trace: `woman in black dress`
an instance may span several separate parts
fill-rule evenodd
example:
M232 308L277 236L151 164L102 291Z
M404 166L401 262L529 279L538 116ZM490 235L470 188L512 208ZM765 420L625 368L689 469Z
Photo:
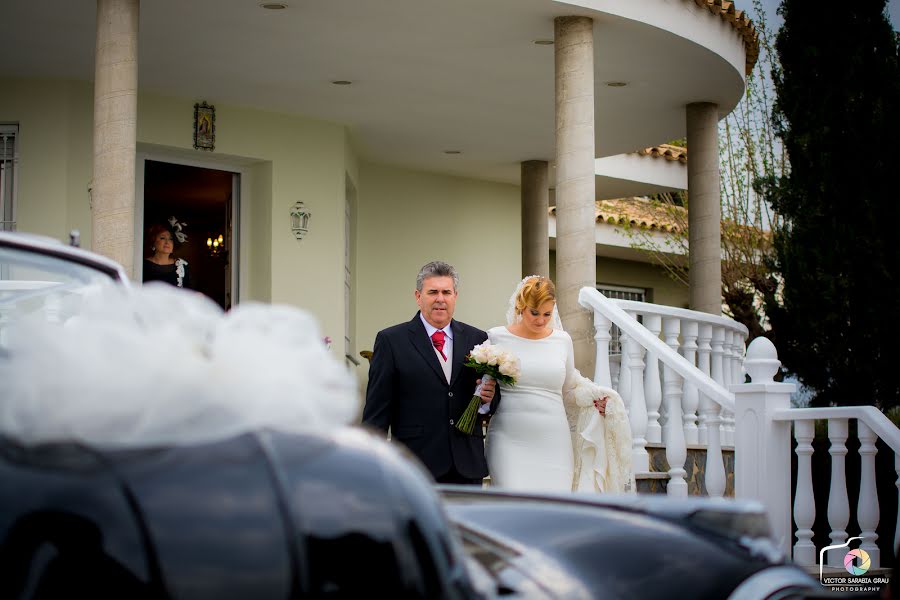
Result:
M187 261L180 258L176 259L171 256L174 250L174 235L172 229L162 224L155 224L149 229L148 236L151 246L151 255L144 260L143 275L143 282L154 281L162 281L181 288L190 289L190 280Z

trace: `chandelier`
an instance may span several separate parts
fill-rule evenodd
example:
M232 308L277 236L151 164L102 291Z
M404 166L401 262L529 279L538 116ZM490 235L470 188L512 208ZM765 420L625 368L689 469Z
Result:
M208 237L206 244L209 252L211 256L217 256L224 251L224 240L223 235L220 234L216 237Z

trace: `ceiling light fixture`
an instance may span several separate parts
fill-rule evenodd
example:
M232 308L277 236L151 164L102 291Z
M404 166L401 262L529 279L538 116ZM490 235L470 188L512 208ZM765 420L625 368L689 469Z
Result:
M444 153L448 155L457 155L461 154L461 151L459 150L445 150Z
M337 85L343 86L352 85L352 81L346 80L335 80L331 82L332 84Z
M271 10L282 10L287 8L287 5L282 3L261 3L259 6L264 9Z
M554 40L546 39L538 39L533 41L533 44L538 45L546 45L544 46L554 45Z
M628 84L626 82L616 81L609 81L605 84L609 87L624 87Z

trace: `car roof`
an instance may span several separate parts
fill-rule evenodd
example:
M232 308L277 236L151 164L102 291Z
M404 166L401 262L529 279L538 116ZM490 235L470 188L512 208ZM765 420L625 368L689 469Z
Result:
M66 245L54 238L23 232L0 232L0 248L11 248L28 251L77 263L101 271L123 285L129 286L129 279L123 267L118 263L104 256L79 248Z

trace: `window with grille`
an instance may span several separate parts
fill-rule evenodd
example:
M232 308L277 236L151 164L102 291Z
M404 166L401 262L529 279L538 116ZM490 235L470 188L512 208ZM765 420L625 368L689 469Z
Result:
M637 301L642 302L646 302L646 289L641 288L627 287L604 284L598 284L596 287L606 298L615 299ZM621 354L620 330L614 323L611 328L610 354Z
M18 129L17 125L0 125L0 231L14 231L16 227L15 216L16 182L18 159L16 140Z

